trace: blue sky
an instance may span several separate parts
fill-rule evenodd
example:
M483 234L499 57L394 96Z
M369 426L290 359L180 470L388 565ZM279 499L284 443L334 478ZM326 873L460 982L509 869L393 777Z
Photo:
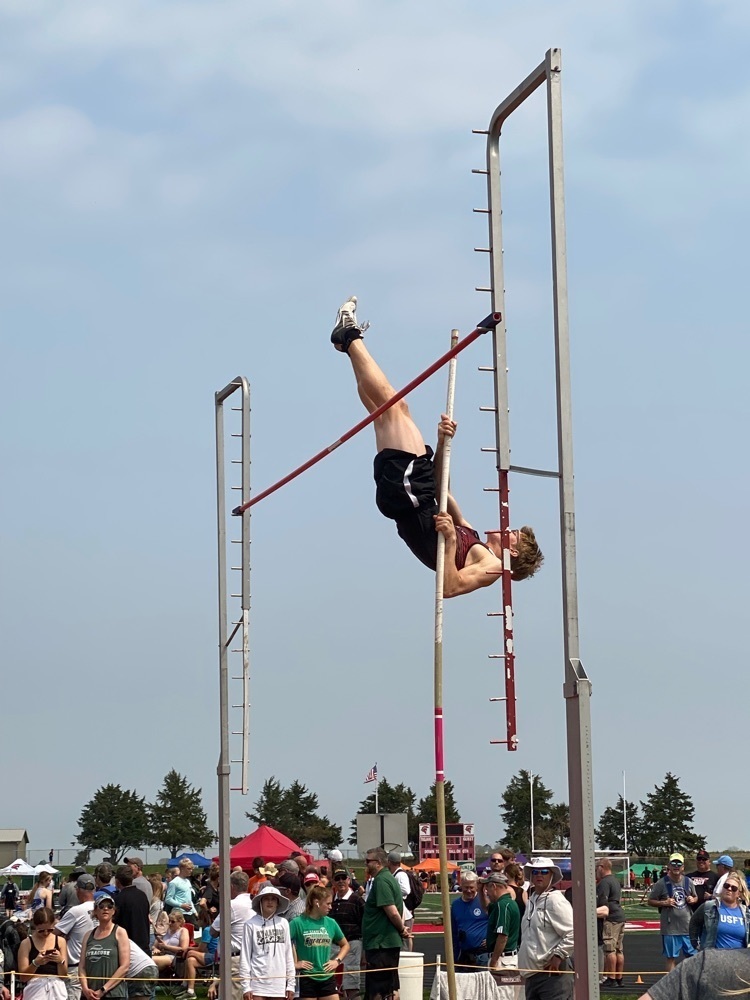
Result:
M471 250L486 243L483 180L469 172L483 165L483 139L471 134L553 45L562 47L582 659L593 682L595 813L615 802L626 769L629 794L640 799L671 769L695 801L696 827L716 850L743 842L750 811L740 798L729 811L717 771L741 767L744 691L748 493L745 287L750 90L742 69L750 25L746 0L505 3L317 3L0 0L0 319L3 341L2 638L6 741L23 752L4 786L5 826L27 826L34 847L69 844L81 807L99 786L113 780L151 798L171 766L202 787L214 823L217 703L213 392L241 372L253 383L253 488L263 489L360 419L348 364L327 342L337 304L354 291L373 326L367 342L398 386L446 350L452 326L467 332L487 312L486 257ZM233 833L248 832L245 815L266 776L306 781L331 819L348 827L371 765L423 795L432 781L432 580L373 507L371 434L365 433L256 510L253 519L252 787L248 801L233 800ZM497 805L510 776L528 767L566 800L556 492L547 481L514 482L511 520L534 523L548 559L541 577L516 589L519 752L488 745L505 729L501 709L486 699L500 693L492 591L451 602L446 615L446 762L464 818L485 842L502 835ZM555 455L549 248L543 93L538 93L505 129L503 172L513 461L545 466ZM488 375L488 344L480 341L459 362L453 486L466 515L483 530L495 525L491 464ZM412 410L430 438L444 400L442 374L413 395Z

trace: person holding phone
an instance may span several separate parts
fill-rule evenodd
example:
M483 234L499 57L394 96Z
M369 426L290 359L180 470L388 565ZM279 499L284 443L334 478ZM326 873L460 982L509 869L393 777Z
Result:
M67 1000L66 978L68 973L67 958L67 945L65 939L55 931L55 920L54 911L44 905L35 911L32 918L32 933L20 944L18 956L19 973L25 982L24 995L28 1000L44 995L46 1000Z

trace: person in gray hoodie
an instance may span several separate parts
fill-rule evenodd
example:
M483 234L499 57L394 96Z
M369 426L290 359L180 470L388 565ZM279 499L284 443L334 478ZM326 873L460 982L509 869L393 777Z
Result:
M530 885L528 901L522 920L521 942L518 954L518 967L524 980L525 1000L570 1000L573 996L574 978L571 972L570 958L573 951L573 908L561 891L554 888L562 879L561 869L548 857L537 857L524 867L524 874Z
M242 946L239 965L239 976L245 1000L256 998L271 998L281 1000L293 1000L295 991L295 970L289 923L280 917L289 904L276 887L269 883L262 886L251 902L255 914L244 923Z

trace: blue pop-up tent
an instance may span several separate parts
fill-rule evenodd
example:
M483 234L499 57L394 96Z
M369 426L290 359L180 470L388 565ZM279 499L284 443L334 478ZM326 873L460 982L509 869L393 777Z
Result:
M187 859L191 861L195 867L202 868L208 868L211 864L211 860L198 853L184 852L176 857L167 861L167 867L177 867L181 860Z

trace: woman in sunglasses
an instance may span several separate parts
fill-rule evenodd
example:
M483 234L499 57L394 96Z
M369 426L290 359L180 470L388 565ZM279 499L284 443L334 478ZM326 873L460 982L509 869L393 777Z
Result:
M161 971L173 967L177 959L184 957L189 947L190 933L185 924L185 915L178 909L174 909L169 915L168 931L161 940L156 940L153 950L153 961Z
M67 952L65 938L54 931L55 917L52 909L42 906L33 913L30 936L21 942L18 954L18 970L25 982L23 993L30 1000L43 995L48 1000L66 1000Z
M750 911L748 907L748 893L745 881L737 872L732 871L726 876L719 899L711 899L701 904L691 918L689 932L693 947L704 949L730 949L747 948L750 937Z
M128 987L126 979L130 963L130 942L125 929L114 924L115 903L112 897L106 894L95 901L93 915L99 923L82 941L79 974L82 994L85 1000L100 1000L106 994L108 998L121 998L125 1000L128 996Z

